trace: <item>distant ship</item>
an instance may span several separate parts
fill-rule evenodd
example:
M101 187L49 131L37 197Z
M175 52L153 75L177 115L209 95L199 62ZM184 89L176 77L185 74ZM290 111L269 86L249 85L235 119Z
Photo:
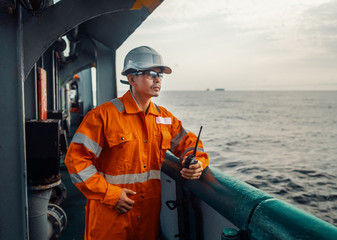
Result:
M223 88L216 88L215 91L225 91L225 89Z

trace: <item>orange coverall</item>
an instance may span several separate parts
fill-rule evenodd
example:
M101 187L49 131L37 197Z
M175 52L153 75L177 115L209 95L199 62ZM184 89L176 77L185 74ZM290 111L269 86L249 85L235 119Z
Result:
M170 150L177 156L182 158L191 153L195 145L197 137L192 132L186 132L180 121L164 108L158 106L151 102L147 114L140 110L129 90L123 97L114 99L95 108L86 115L73 138L66 155L65 162L73 182L87 198L85 240L100 239L104 240L111 239L139 239L156 240L158 236L161 202L161 193L160 170L166 151ZM123 188L127 188L135 191L137 195L129 195L135 202L132 209L128 213L120 214L114 209ZM203 147L200 140L197 154L198 160L202 161L204 169L208 164L208 154L203 152Z

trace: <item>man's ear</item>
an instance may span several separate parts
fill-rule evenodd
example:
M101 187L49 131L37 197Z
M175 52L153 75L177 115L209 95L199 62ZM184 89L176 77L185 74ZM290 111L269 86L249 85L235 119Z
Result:
M127 79L130 85L132 86L134 82L134 78L135 76L131 74L128 74L127 77Z

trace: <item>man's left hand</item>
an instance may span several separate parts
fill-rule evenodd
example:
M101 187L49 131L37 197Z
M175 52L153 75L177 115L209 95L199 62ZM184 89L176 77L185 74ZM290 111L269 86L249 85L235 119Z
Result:
M180 172L183 178L192 180L193 179L199 179L203 171L203 165L201 161L199 161L195 164L191 164L189 167L190 168L183 168ZM185 157L182 164L183 165L186 158L187 157Z

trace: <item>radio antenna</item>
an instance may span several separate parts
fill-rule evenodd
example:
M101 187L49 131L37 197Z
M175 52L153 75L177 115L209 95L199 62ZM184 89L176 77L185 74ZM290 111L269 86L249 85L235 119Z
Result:
M199 140L200 136L203 126L201 126L199 132L196 143L193 153L194 157L196 155L197 147Z

